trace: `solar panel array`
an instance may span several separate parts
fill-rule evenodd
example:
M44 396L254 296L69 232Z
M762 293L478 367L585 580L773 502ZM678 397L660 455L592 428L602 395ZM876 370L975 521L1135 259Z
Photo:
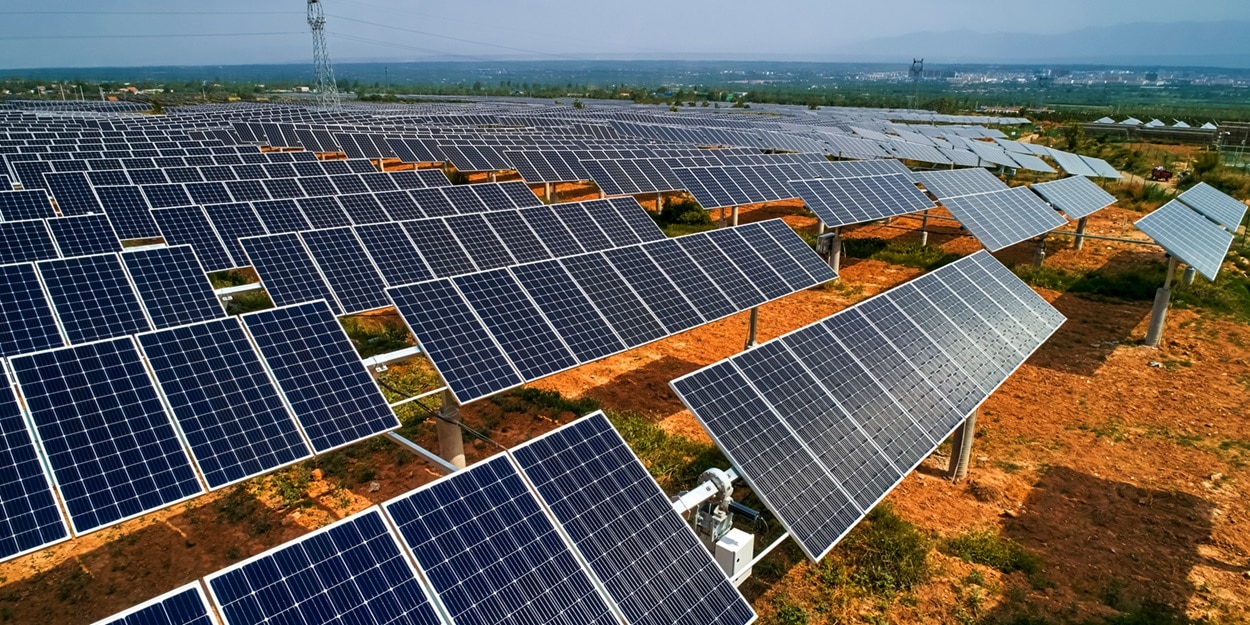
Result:
M828 227L834 227L867 222L927 210L935 207L934 203L919 190L908 176L901 175L887 175L859 178L797 181L790 181L789 185L813 213Z
M835 274L782 221L773 221L610 250L387 289L387 293L409 325L423 349L461 404L594 360L648 343L835 278Z
M1007 190L948 198L943 198L942 203L961 224L966 228L990 251L997 251L1033 237L1042 235L1066 224L1067 220L1026 187L1016 187Z
M1241 225L1247 211L1246 204L1233 198L1204 182L1202 182L1183 193L1176 199L1232 232L1236 232Z
M986 252L979 252L829 318L677 380L671 386L813 561L820 559L897 484L926 457L1063 323L1065 318Z
M6 560L69 539L69 532L52 491L52 485L46 473L7 374L0 371L0 429L5 442L5 451L0 457L0 511L3 515L4 523L0 525L0 560Z
M161 596L99 622L95 625L217 625L218 621L208 604L202 588L198 582L193 582Z
M1215 279L1234 240L1234 234L1210 219L1176 199L1134 223L1136 227L1150 236L1170 253L1211 280Z
M965 169L945 170L927 172L918 172L913 175L930 193L941 200L962 196L1006 190L1008 186L988 171L978 168Z
M1050 182L1035 184L1030 188L1057 209L1063 211L1069 218L1076 219L1084 218L1115 203L1116 198L1099 187L1087 178L1079 175Z

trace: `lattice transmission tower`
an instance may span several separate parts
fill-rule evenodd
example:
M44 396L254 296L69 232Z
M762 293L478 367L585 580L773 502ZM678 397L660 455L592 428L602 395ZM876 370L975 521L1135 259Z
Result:
M326 18L321 0L308 0L307 7L307 18L313 34L313 43L315 78L318 103L325 109L338 109L342 107L326 42L325 31Z

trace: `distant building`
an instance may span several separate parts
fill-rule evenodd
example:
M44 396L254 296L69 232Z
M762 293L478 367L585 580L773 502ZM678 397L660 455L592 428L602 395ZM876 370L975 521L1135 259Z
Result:
M298 93L308 93L312 90L306 86L296 86L293 90Z
M1143 125L1143 122L1135 118L1131 117L1120 122L1120 125L1128 126L1132 126L1134 127Z
M1096 124L1115 124L1115 120L1109 117L1104 117L1094 122Z

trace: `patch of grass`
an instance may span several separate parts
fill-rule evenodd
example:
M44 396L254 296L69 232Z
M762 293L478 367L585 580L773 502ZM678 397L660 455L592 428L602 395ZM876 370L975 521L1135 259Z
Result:
M843 240L843 254L850 257L872 259L894 264L928 270L936 269L960 259L961 255L948 252L935 245L921 246L919 242L894 240L888 241L878 238L852 238Z
M660 227L668 238L673 238L713 230L717 228L715 223L707 224L692 225L688 224L672 224Z
M939 546L940 551L973 564L988 566L1004 573L1022 572L1029 576L1039 575L1044 572L1044 563L1041 557L1012 540L1001 536L994 529L984 528L970 531L942 540Z
M611 411L606 414L619 433L663 488L671 492L694 486L697 479L706 469L727 466L728 462L716 446L670 433L641 415Z
M366 324L355 318L343 317L340 322L362 359L398 351L415 345L415 341L405 324L398 318L385 317L378 319L376 323Z
M232 315L239 315L274 308L274 304L268 294L263 291L248 291L250 292L237 293L228 297L225 301L227 314Z
M808 613L805 609L784 596L780 596L773 600L773 606L775 613L773 622L779 625L806 625L809 621Z
M874 508L860 524L848 535L831 556L818 565L818 578L826 585L840 584L844 580L869 593L887 597L913 589L929 580L933 573L927 557L933 546L929 537L913 524L902 519L886 501Z
M1097 438L1108 438L1115 442L1121 442L1127 437L1128 433L1125 429L1123 422L1116 418L1112 418L1100 424L1092 424L1084 423L1078 426L1080 430L1091 433Z

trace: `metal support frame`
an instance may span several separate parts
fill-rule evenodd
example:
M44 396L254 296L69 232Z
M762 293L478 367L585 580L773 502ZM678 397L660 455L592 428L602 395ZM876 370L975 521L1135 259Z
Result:
M1041 235L1037 240L1033 262L1034 268L1039 268L1043 266L1046 256L1046 235Z
M437 455L429 451L412 441L395 432L388 433L388 437L432 464L444 475L449 475L463 468L449 462Z
M442 395L442 404L439 411L439 419L435 422L439 445L439 456L449 463L459 468L466 468L466 463L463 436L460 426L460 406L450 390L443 390Z
M1088 217L1083 217L1078 220L1076 235L1073 245L1073 249L1080 252L1084 246L1086 227L1087 229Z
M925 210L922 214L922 220L920 232L920 243L921 247L927 247L929 238L929 233L927 229L930 210Z
M758 324L759 308L755 307L750 310L749 324L746 342L743 350L750 350L758 345L757 337L758 331Z
M1161 341L1163 334L1171 296L1171 287L1180 261L1173 255L1169 260L1168 268L1164 286L1157 291L1155 298L1145 342L1147 346L1157 348Z
M955 431L952 442L952 448L947 477L957 483L967 478L975 435L976 425L979 409L972 412L962 425Z

